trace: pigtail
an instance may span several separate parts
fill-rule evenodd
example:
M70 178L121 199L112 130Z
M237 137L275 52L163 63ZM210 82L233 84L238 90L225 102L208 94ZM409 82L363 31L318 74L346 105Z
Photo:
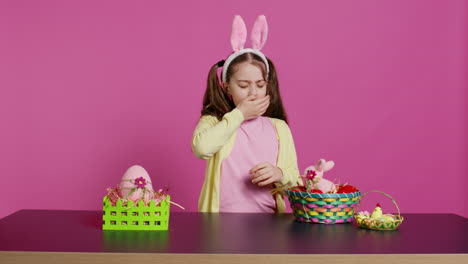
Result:
M270 72L269 71L267 86L267 94L270 95L270 104L264 115L265 116L277 118L283 120L288 123L286 111L285 111L281 97L276 69L274 65L271 60L267 58L268 63Z
M207 84L207 88L203 100L203 108L201 112L202 115L209 115L216 116L220 121L225 114L235 108L234 103L229 98L225 90L221 86L218 76L217 72L219 67L218 62L211 67L208 75Z

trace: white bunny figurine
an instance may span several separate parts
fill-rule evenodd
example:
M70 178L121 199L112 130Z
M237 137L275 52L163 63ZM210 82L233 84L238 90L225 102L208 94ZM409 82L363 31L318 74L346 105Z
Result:
M316 165L310 166L305 169L304 175L307 175L309 171L313 171L315 172L315 176L314 181L316 184L316 188L320 189L323 193L335 191L336 187L334 183L330 181L323 178L324 171L325 172L330 170L334 167L335 163L332 161L327 161L324 159L320 159L317 163Z

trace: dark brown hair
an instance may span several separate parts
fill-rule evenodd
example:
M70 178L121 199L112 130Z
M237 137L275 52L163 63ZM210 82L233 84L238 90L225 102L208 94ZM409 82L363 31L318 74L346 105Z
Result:
M231 111L236 107L233 102L228 96L227 92L222 87L217 73L218 69L218 62L212 66L209 72L207 83L207 88L203 100L203 108L201 112L202 115L211 115L216 116L220 121L226 113ZM287 122L287 116L285 111L283 105L279 90L279 86L275 67L271 60L267 58L269 65L269 71L267 83L267 95L270 95L270 104L263 116L280 119ZM237 65L243 62L248 62L258 67L262 70L263 76L266 80L266 68L264 62L258 55L251 53L244 53L233 60L229 66L226 73L226 82L228 82L237 69Z

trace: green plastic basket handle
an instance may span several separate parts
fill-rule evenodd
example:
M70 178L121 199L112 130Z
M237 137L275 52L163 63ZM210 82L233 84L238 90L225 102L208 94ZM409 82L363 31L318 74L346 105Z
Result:
M358 209L359 205L362 200L363 197L369 193L372 192L380 193L390 198L396 207L398 211L398 216L401 217L400 212L400 210L395 200L389 195L381 191L372 190L367 192L362 195L360 200L357 206L356 207L355 214L359 213L358 212Z

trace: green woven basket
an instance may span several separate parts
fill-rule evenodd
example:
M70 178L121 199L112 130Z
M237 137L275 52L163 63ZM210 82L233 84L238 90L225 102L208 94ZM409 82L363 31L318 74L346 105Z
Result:
M361 194L360 192L348 193L319 193L297 192L286 190L294 216L298 221L331 224L352 222L354 213L354 208L359 201Z
M143 201L139 201L138 204L135 204L129 200L127 206L123 206L121 200L117 201L114 207L106 195L103 199L103 230L166 230L168 229L170 210L170 197L168 194L165 200L163 200L156 206L154 200L151 200L149 204L145 205Z
M356 207L355 222L359 227L367 229L382 230L388 230L388 231L397 229L402 223L404 219L401 215L400 212L398 205L394 199L389 195L383 192L379 191L369 191L365 193L361 196L363 197L369 193L372 192L380 193L390 198L396 207L398 211L398 215L393 215L394 219L394 221L383 221L378 219L366 218L360 218L357 213L358 213L358 209L359 203Z

